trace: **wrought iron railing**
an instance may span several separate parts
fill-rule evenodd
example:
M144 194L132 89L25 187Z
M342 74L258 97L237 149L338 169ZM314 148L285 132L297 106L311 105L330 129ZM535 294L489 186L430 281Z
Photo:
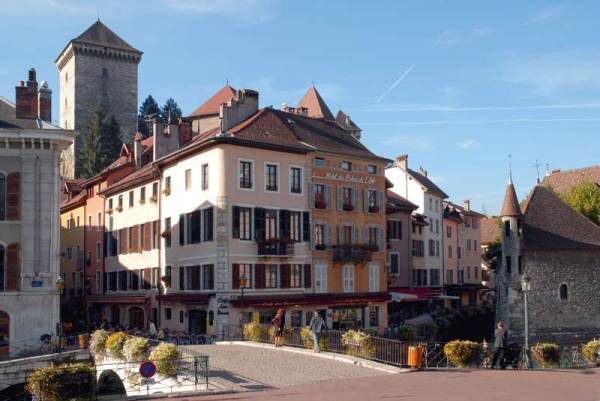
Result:
M338 247L334 249L334 256L333 254L334 261L343 262L355 262L353 263L367 262L372 260L372 251L356 247L349 246L347 247Z

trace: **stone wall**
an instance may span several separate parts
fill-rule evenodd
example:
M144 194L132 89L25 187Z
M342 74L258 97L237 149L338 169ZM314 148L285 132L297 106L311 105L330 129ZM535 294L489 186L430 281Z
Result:
M600 281L598 277L600 272L600 251L561 251L541 252L524 252L524 269L531 278L531 290L528 301L530 335L533 341L581 342L600 333ZM523 336L524 324L524 313L522 292L511 290L509 311L511 332L518 337ZM567 285L568 299L561 299L559 288L563 284Z

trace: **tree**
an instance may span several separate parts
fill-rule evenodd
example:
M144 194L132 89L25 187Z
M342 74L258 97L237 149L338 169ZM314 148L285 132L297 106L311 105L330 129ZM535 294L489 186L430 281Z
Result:
M77 155L77 173L79 177L86 178L93 177L104 169L119 156L120 151L122 144L120 129L118 122L113 116L108 116L102 106L98 105L93 108L88 124L87 132L82 149Z
M148 124L145 120L148 116L152 115L156 115L156 117L159 117L161 112L159 105L151 95L149 95L142 104L139 109L138 120L138 129L145 139L147 137L151 135L151 130L148 125Z
M600 226L600 187L597 183L591 182L585 182L571 189L571 191L565 196L563 198L570 206L588 218L596 224Z
M170 117L172 122L175 122L178 118L182 116L182 112L177 103L173 98L169 98L165 103L161 109L160 114L160 118L163 123L167 123L169 120L169 110L170 112Z

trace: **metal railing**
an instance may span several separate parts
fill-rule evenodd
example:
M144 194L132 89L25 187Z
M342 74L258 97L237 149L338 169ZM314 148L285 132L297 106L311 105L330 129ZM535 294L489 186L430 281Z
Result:
M55 354L80 349L76 334L72 336L51 336L46 340L36 339L16 341L11 341L0 344L0 362L8 361L17 359L48 355Z
M341 262L353 262L358 263L363 262L367 262L372 260L372 251L366 250L360 248L352 247L338 247L334 249L333 260Z
M257 249L258 256L286 256L286 257L294 255L294 244L285 242L269 242L266 241L258 243L258 251Z

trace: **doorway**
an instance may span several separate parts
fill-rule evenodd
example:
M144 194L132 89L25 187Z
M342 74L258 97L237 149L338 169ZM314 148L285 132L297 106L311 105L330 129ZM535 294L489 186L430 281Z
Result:
M111 322L114 325L120 325L120 310L119 306L113 306L110 308Z
M134 307L129 310L129 325L133 330L133 328L142 330L144 327L144 311L139 307Z
M207 311L195 309L188 312L188 332L191 334L206 334L206 329Z

